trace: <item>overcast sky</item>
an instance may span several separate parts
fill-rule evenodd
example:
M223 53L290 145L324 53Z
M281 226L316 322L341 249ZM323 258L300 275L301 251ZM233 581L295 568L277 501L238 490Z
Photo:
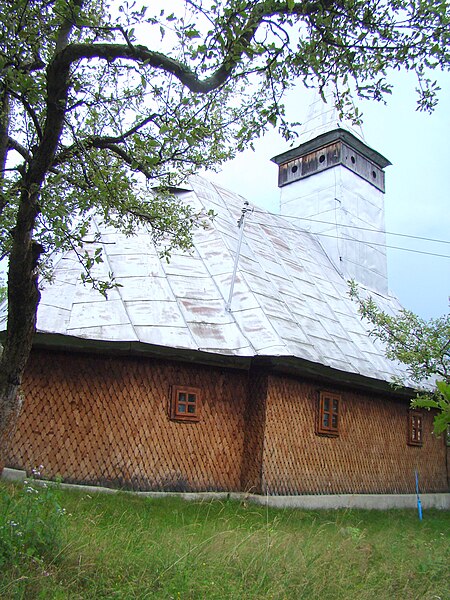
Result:
M438 106L432 115L416 112L415 80L410 76L396 74L394 93L386 105L361 101L357 104L363 113L363 130L366 143L391 161L393 165L386 168L386 231L448 241L444 244L388 235L387 245L450 256L450 73L438 77L442 89ZM403 306L426 318L437 317L449 312L450 278L450 259L388 248L389 288L399 299ZM223 167L219 174L207 173L208 178L246 197L251 203L274 212L279 212L279 190L277 186L277 166L269 161L271 157L288 149L287 143L276 132L271 132L255 143L255 152L248 150ZM287 105L287 119L301 121L305 116L313 93L300 87L291 93Z

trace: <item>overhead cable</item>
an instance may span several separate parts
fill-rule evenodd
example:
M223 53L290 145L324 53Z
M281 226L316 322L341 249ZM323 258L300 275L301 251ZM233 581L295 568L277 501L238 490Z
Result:
M418 254L428 255L445 258L450 258L450 255L442 254L402 247L365 240L359 240L354 238L322 233L310 232L306 232L319 237L326 237L343 240L366 244L372 246L381 246L385 248L400 250ZM268 223L260 222L253 222L256 224L287 231L298 233L299 229L276 225L272 225ZM374 230L368 230L374 233L385 233Z
M375 233L379 233L401 237L433 242L446 244L450 244L450 240L443 240L401 233L398 233L386 231L378 231L371 228L353 225L342 224L336 224L335 222L304 217L273 213L266 211L254 210L261 214L268 214L272 216L276 216L285 218L302 220L314 223L325 224L342 226L351 229L355 229Z

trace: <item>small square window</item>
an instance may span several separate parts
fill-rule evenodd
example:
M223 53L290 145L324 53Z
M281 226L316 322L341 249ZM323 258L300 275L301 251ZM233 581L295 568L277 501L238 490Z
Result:
M339 418L341 397L342 396L327 392L320 392L318 416L317 433L337 437L339 434Z
M182 386L173 386L171 390L170 417L172 420L185 421L199 421L200 399L200 390L197 388Z
M422 446L423 442L423 418L421 413L415 412L410 412L408 416L408 445Z

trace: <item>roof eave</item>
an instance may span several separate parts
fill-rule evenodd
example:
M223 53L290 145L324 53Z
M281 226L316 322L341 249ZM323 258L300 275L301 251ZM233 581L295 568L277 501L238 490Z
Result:
M347 130L338 128L324 133L305 143L284 153L272 157L271 161L279 165L324 147L339 140L344 141L356 151L365 156L375 164L381 168L391 165L392 163L382 155L367 145Z
M343 371L294 356L241 356L196 350L153 345L141 342L125 341L113 341L93 340L59 334L52 334L36 333L33 346L38 349L71 350L69 351L125 356L148 357L165 360L177 361L191 364L195 363L207 366L227 368L248 371L253 368L261 368L273 374L282 374L320 381L320 385L337 385L343 387L350 387L367 393L387 394L391 397L410 400L414 393L412 388L395 388L387 381L369 377L355 373Z
M295 357L255 357L253 365L258 365L271 373L295 376L300 376L315 381L320 382L321 388L330 385L355 389L367 393L375 393L410 401L415 394L415 389L408 387L395 387L387 381L358 374L344 371Z

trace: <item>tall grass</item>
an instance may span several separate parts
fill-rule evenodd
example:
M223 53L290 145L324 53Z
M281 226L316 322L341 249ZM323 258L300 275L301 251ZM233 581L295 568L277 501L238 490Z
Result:
M58 550L58 560L48 557L36 567L25 566L2 572L0 579L0 598L74 598L243 599L269 598L280 599L350 599L388 598L441 600L450 598L448 577L450 514L428 510L420 523L414 511L324 511L278 510L233 501L223 502L188 503L172 498L154 500L125 494L101 495L66 491L59 497L67 512L63 547Z
M53 487L37 486L33 476L20 487L0 486L0 566L1 570L33 561L39 561L54 560L60 550L62 543L62 522L66 510L60 507L58 496L58 491Z

